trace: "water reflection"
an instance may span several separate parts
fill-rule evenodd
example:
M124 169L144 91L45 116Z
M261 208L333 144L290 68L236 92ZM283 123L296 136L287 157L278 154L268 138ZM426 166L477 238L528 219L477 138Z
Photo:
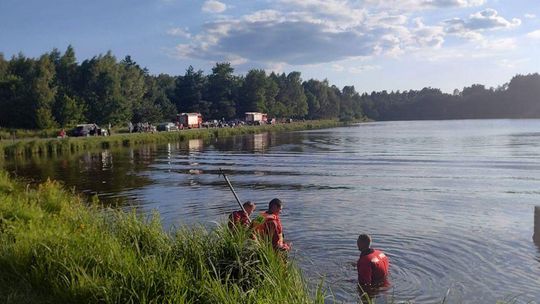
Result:
M218 139L211 143L213 148L219 151L238 152L247 153L245 152L254 153L263 153L268 151L272 147L283 145L294 145L301 146L302 142L305 137L302 133L284 133L280 134L268 132L269 133L252 134Z
M264 152L267 148L269 144L269 138L268 133L262 133L260 134L254 134L253 137L253 146L252 150L256 152Z
M84 193L96 194L106 200L113 199L117 202L123 202L127 197L117 195L123 190L144 187L151 183L146 177L135 174L144 169L150 164L154 162L156 147L151 145L134 148L128 148L113 150L93 150L71 155L60 155L45 157L39 157L19 158L15 161L8 161L4 167L7 171L16 176L22 176L33 182L43 182L49 178L62 181Z
M191 152L202 152L203 150L203 145L204 141L201 139L190 139L188 142L188 150Z

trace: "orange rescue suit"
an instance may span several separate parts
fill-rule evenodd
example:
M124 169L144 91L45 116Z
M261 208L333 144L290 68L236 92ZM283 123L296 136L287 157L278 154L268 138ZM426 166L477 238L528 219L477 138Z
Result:
M289 251L290 247L283 239L283 231L281 222L279 216L274 214L270 214L265 211L260 214L252 223L254 231L260 235L268 237L271 241L274 248Z
M374 249L368 249L366 252L362 252L357 262L357 266L358 278L359 284L365 286L385 286L389 284L387 280L389 272L389 262L388 258L382 251Z
M238 210L240 211L235 211L230 214L229 217L229 221L228 225L230 229L234 229L236 227L240 226L249 227L249 222L250 224L249 216L242 210Z

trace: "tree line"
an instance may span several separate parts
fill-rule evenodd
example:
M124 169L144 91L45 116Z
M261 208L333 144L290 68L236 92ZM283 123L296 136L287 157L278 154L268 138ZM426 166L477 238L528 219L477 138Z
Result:
M374 92L370 94L362 94L360 98L363 112L367 116L376 120L428 120L451 119L482 119L505 118L540 118L540 77L538 73L524 75L516 75L507 83L496 88L487 88L483 85L475 84L462 90L454 90L453 94L447 94L438 89L430 88L400 92Z
M209 75L190 66L183 75L173 76L165 74L151 75L146 68L142 68L129 55L119 61L111 52L78 62L73 47L69 46L62 54L57 48L36 58L29 58L20 53L7 61L0 52L0 127L43 129L70 126L78 123L89 122L101 124L123 124L127 122L153 122L173 120L179 112L200 112L205 119L227 119L242 118L246 111L266 112L271 117L282 117L317 119L338 118L344 120L360 119L364 117L380 120L540 117L540 76L536 74L515 76L509 83L495 89L476 84L450 94L443 93L439 89L425 88L419 91L358 93L354 86L346 86L340 89L326 80L309 79L303 82L300 72L280 73L268 73L264 70L252 69L244 75L235 75L231 63L216 63Z

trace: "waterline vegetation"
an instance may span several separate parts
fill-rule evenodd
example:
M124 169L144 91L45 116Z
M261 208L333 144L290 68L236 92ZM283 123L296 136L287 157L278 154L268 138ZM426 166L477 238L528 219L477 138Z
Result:
M221 226L211 229L196 227L178 229L168 233L164 232L158 214L145 218L135 213L101 208L95 202L87 206L81 197L66 190L57 182L48 181L33 189L13 180L4 172L0 172L0 286L0 302L5 303L324 303L325 298L320 288L311 292L298 267L292 262L286 262L267 244L253 242L246 231L233 233Z
M269 132L281 132L305 130L328 128L342 126L347 124L336 120L317 120L315 121L302 121L285 124L254 126L246 126L234 128L217 128L185 130L177 132L144 133L124 134L117 134L112 136L104 137L56 138L42 139L20 140L11 141L9 140L0 141L0 156L8 157L19 156L27 156L36 154L49 155L71 153L96 148L128 147L140 144L161 143L181 141L192 139L205 139L226 137L235 135L250 134Z

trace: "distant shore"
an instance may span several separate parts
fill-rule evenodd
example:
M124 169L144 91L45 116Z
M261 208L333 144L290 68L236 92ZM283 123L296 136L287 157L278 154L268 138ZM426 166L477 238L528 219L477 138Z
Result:
M252 126L245 126L230 128L207 128L186 130L167 132L143 133L122 133L103 137L99 136L83 137L49 138L17 139L12 140L6 139L0 141L0 154L3 158L17 156L28 156L37 154L42 155L52 155L77 152L90 149L99 148L127 147L142 144L173 142L194 139L220 138L237 135L262 133L267 132L283 132L338 127L348 125L348 123L341 122L337 120L312 120L310 121L302 121L272 125Z

